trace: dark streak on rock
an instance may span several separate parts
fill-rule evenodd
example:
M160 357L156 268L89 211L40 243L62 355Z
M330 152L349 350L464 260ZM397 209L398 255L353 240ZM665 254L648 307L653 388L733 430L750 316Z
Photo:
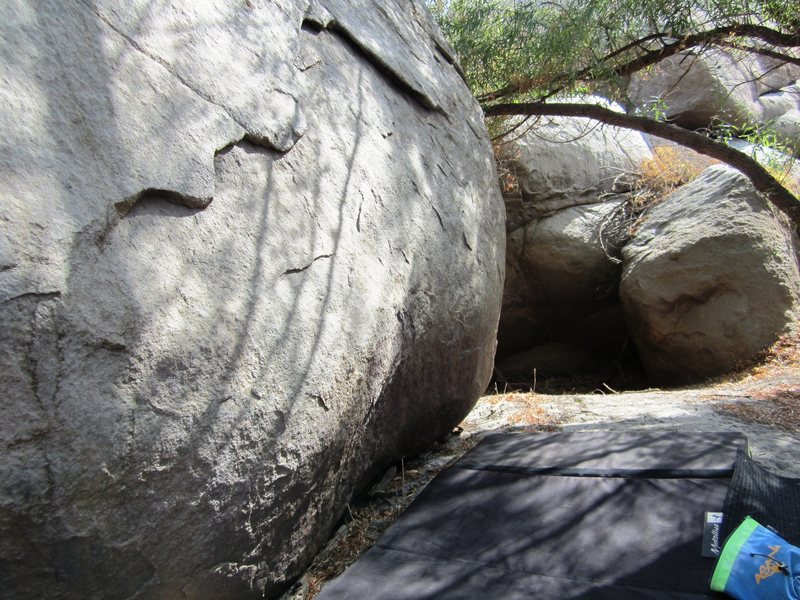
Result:
M104 338L100 338L93 346L94 348L99 349L105 350L111 352L122 352L127 351L127 347L124 343L118 342Z
M39 429L35 430L25 437L13 439L6 444L6 450L11 450L17 447L33 443L38 443L49 435L50 429Z
M467 77L457 60L438 40L434 40L435 49L437 50L438 54L442 56L446 62L452 66L465 84L468 85Z
M296 274L304 271L311 267L316 261L323 259L331 258L334 254L324 254L316 257L308 264L302 267L296 268L288 269L284 271L283 275L287 275Z
M95 243L100 247L104 246L109 235L116 227L122 219L128 215L140 203L148 200L157 201L163 201L190 209L199 210L209 207L214 197L197 197L171 190L166 190L154 188L148 188L139 191L113 204L109 209L104 220L100 218L100 223L96 222L84 231L93 231Z
M407 82L389 65L379 56L359 41L355 35L333 18L323 26L317 21L312 20L307 17L303 22L303 27L312 31L327 31L339 39L357 55L374 67L376 71L380 73L389 84L400 92L406 95L413 101L425 110L439 113L447 117L444 110L423 93L419 91Z
M157 199L192 209L202 209L207 207L212 201L213 197L196 197L179 192L170 190L165 190L154 188L147 188L121 201L113 204L119 216L123 217L129 213L140 202L149 199Z
M463 235L463 240L465 244L470 251L472 251L474 250L472 246L470 244L467 237L466 233L465 232L461 235Z
M425 195L425 199L426 199L436 215L439 223L441 227L442 231L446 231L446 229L444 224L443 219L439 211L430 199L426 196Z
M330 411L330 407L328 405L324 396L320 394L314 393L307 393L308 396L316 400L319 406L326 411Z
M0 305L6 304L16 300L31 298L40 301L44 301L58 299L61 295L61 291L53 291L51 292L28 292L16 295L0 302Z

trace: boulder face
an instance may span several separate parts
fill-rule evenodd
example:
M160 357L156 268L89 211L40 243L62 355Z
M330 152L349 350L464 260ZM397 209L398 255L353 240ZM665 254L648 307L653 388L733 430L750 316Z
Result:
M627 89L635 105L646 106L654 97L666 101L665 116L691 128L707 127L714 118L720 115L737 125L749 122L759 122L763 111L758 102L758 90L747 67L725 51L713 50L699 56L680 54L668 58L658 63L652 70L633 76Z
M517 184L517 189L507 194L505 199L508 213L507 230L512 231L532 220L566 208L597 203L601 194L625 190L643 161L652 157L650 146L643 135L634 131L598 124L592 120L581 118L552 118L542 120L518 139L501 147L501 161ZM594 103L603 103L602 98L591 97L587 100Z
M623 268L620 293L628 329L648 373L655 381L671 384L695 382L730 371L740 362L750 360L789 328L797 320L800 295L800 276L798 269L797 238L790 235L745 177L727 166L710 167L699 178L683 187L649 210L635 235L623 249Z
M96 1L45 5L15 1L0 24L0 116L4 152L0 157L0 304L3 455L0 462L0 590L14 598L257 598L274 596L307 564L339 518L352 494L386 463L417 451L448 432L474 404L491 374L504 268L503 205L495 184L493 157L479 111L452 62L452 54L420 2L364 0L184 1L160 3Z
M796 143L792 136L797 123L792 113L800 108L800 99L797 95L795 82L800 78L800 69L797 65L781 63L772 58L745 53L715 49L706 51L699 55L683 53L662 60L648 71L635 74L629 82L628 91L632 104L638 108L650 107L654 99L665 102L665 106L659 107L667 118L692 129L710 127L715 119L722 118L733 125L743 127L776 121L778 134L784 134L784 142Z
M620 267L614 256L618 253L612 232L620 225L625 206L624 199L568 208L547 217L530 222L510 233L507 243L507 273L501 318L498 334L498 352L503 355L523 351L541 343L563 341L573 325L616 302ZM592 344L592 336L582 337L585 344Z

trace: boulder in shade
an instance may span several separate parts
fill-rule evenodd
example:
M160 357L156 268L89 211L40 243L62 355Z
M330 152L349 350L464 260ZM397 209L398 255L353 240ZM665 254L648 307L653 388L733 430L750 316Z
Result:
M653 379L664 384L691 383L728 372L744 361L750 360L794 325L797 319L800 295L800 274L798 270L798 242L745 177L727 166L718 165L708 169L696 180L680 189L649 210L632 239L623 249L623 268L620 293L629 332L638 349L643 364Z

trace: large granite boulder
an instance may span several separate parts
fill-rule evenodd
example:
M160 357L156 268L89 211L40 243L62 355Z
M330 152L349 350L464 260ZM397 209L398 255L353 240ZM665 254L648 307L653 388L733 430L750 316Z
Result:
M698 179L683 187L649 210L635 235L623 249L623 269L620 294L630 334L651 377L656 381L670 384L694 382L729 371L742 361L750 360L794 324L799 315L800 285L796 236L792 236L745 177L728 167L719 165L708 169Z
M634 75L631 79L628 89L632 102L637 106L646 106L655 101L664 103L662 109L666 117L690 128L708 127L715 118L721 117L736 125L761 121L763 110L758 102L758 90L749 70L728 52L717 50L709 50L700 55L682 53L668 58L660 62L651 69Z
M765 109L765 119L781 144L797 155L800 154L800 83L796 83L777 92L761 95L760 100Z
M759 97L759 101L764 109L764 120L769 121L776 120L792 112L797 112L800 107L800 85L795 83L779 90L763 94Z
M686 52L662 60L651 69L632 75L628 87L628 94L633 107L644 109L655 107L671 120L692 129L709 127L717 120L721 119L735 126L746 127L782 119L782 123L792 118L782 116L798 108L798 96L790 92L800 75L800 66L780 62L773 58L731 50L710 49L698 54Z
M501 165L514 185L504 194L508 215L507 228L510 232L531 221L566 208L597 203L603 194L628 190L634 174L638 172L642 162L652 157L650 145L644 136L638 132L600 124L586 118L542 118L536 122L523 125L524 134L501 146L499 156ZM598 97L590 97L582 101L621 109Z
M142 0L47 3L11 1L0 20L0 129L4 147L0 160L0 388L4 415L0 427L0 595L4 598L258 598L275 596L309 561L339 519L353 493L388 462L419 451L457 423L480 395L491 373L504 265L503 205L495 184L493 158L480 113L453 63L452 55L421 2L372 0L178 1L165 4Z

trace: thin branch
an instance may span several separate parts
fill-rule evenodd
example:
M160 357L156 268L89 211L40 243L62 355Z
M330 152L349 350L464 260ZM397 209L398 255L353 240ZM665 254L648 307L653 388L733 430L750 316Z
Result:
M579 70L572 77L566 72L552 78L555 84L549 91L542 95L541 100L551 97L562 90L570 81L591 81L606 80L610 77L624 77L646 68L664 59L694 47L714 45L730 45L729 38L745 38L758 39L773 46L790 48L800 46L800 32L784 32L760 25L748 24L738 24L715 28L684 36L653 50L649 50L629 61L605 71L604 66L627 50L632 50L655 40L663 40L669 37L664 33L651 34L614 51L600 59L597 64ZM478 97L479 102L486 103L512 95L529 91L533 88L532 80L524 80L524 83L513 83ZM786 55L785 61L800 64L800 60ZM760 52L766 56L768 52ZM783 57L783 53L775 53Z
M635 40L611 52L603 57L602 60L606 60L614 58L630 50L636 49L643 50L645 49L646 44L655 40L659 40L670 37L666 33L658 32Z
M742 45L722 40L715 43L717 46L740 50L770 58L786 63L790 63L795 65L800 66L800 57L794 56L788 53L777 52L777 51L764 47L751 46L747 45Z
M582 117L596 120L607 124L635 130L670 140L703 154L719 160L737 169L749 178L755 188L764 194L771 203L788 216L796 227L800 228L800 200L784 187L761 165L751 157L711 138L675 125L643 117L619 113L597 105L561 103L516 103L494 105L483 108L487 117L510 115Z
M611 72L614 76L623 77L634 73L685 50L699 46L713 45L726 41L732 37L756 38L774 46L793 47L800 45L800 33L787 34L764 26L742 24L740 25L721 27L685 36L669 44L664 45L661 49L650 51L622 65L615 67ZM598 68L586 68L582 73L590 79L595 79L594 73ZM579 79L584 79L579 72Z

